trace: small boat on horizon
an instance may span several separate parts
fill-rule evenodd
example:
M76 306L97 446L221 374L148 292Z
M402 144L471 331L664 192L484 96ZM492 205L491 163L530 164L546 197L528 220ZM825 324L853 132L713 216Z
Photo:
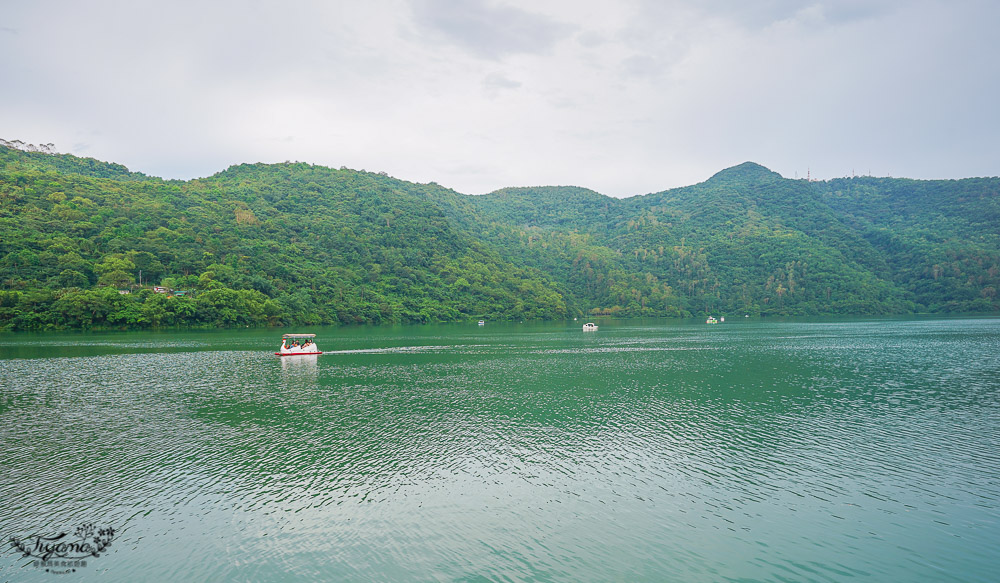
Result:
M596 331L598 330L598 326L596 324L592 323L587 323L583 325L582 330L586 332L587 331Z

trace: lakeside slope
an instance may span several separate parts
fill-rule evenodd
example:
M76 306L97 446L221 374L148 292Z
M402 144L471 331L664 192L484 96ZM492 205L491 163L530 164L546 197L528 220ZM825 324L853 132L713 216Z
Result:
M549 319L591 315L684 316L707 314L798 315L998 312L1000 279L1000 178L928 181L867 177L822 181L790 180L748 161L696 185L618 200L580 187L510 188L479 196L464 195L434 184L416 184L376 173L298 163L237 165L205 179L164 181L113 164L67 155L25 151L0 146L0 329L99 327L220 326L450 321L468 319ZM154 285L188 293L171 297L148 289Z

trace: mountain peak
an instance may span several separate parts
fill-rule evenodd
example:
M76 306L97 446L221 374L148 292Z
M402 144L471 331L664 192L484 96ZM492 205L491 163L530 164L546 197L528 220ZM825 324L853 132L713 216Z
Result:
M722 170L711 177L707 182L730 181L751 181L755 182L765 180L773 180L783 178L780 174L776 173L761 165L753 162L748 161L741 164Z

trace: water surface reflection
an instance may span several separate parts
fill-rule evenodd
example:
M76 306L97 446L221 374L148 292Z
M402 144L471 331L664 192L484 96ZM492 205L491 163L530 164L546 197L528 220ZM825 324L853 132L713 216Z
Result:
M113 551L79 574L80 578L294 580L299 579L726 580L988 580L997 567L999 461L1000 320L931 320L917 321L739 324L719 326L603 325L597 335L557 326L432 327L329 331L320 357L273 357L273 335L254 331L197 335L120 335L100 339L97 352L32 359L4 349L0 367L0 500L0 534L56 531L86 520L116 525L120 532ZM3 578L45 578L9 553L0 560ZM41 334L30 345L47 346Z

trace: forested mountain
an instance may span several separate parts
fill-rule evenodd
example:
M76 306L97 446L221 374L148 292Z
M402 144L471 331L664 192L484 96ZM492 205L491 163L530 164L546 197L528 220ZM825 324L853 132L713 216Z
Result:
M741 314L878 314L924 312L996 312L1000 259L1000 182L997 178L938 181L923 181L865 177L818 182L785 179L757 164L747 163L723 171L697 185L617 201L574 188L509 189L472 199L482 219L479 236L498 245L517 248L526 265L538 267L566 286L581 304L598 313L634 315Z
M466 318L560 318L569 314L558 285L538 270L514 265L493 248L455 226L434 201L456 195L438 187L407 183L377 174L294 164L236 166L207 179L181 182L113 175L113 167L84 174L63 170L65 157L0 149L0 287L0 325L21 330L49 326L116 326L306 324L455 320ZM171 297L148 290L146 283L188 292ZM126 297L118 292L144 284Z
M167 182L100 161L0 145L0 328L212 326L449 321L467 319L547 319L600 314L631 316L685 316L709 314L866 314L997 311L1000 257L1000 180L921 181L864 177L817 182L786 179L752 162L723 171L702 184L619 200L577 187L508 188L487 195L466 196L433 184L416 184L373 173L299 163L238 165L205 179ZM154 284L176 292L154 293Z

